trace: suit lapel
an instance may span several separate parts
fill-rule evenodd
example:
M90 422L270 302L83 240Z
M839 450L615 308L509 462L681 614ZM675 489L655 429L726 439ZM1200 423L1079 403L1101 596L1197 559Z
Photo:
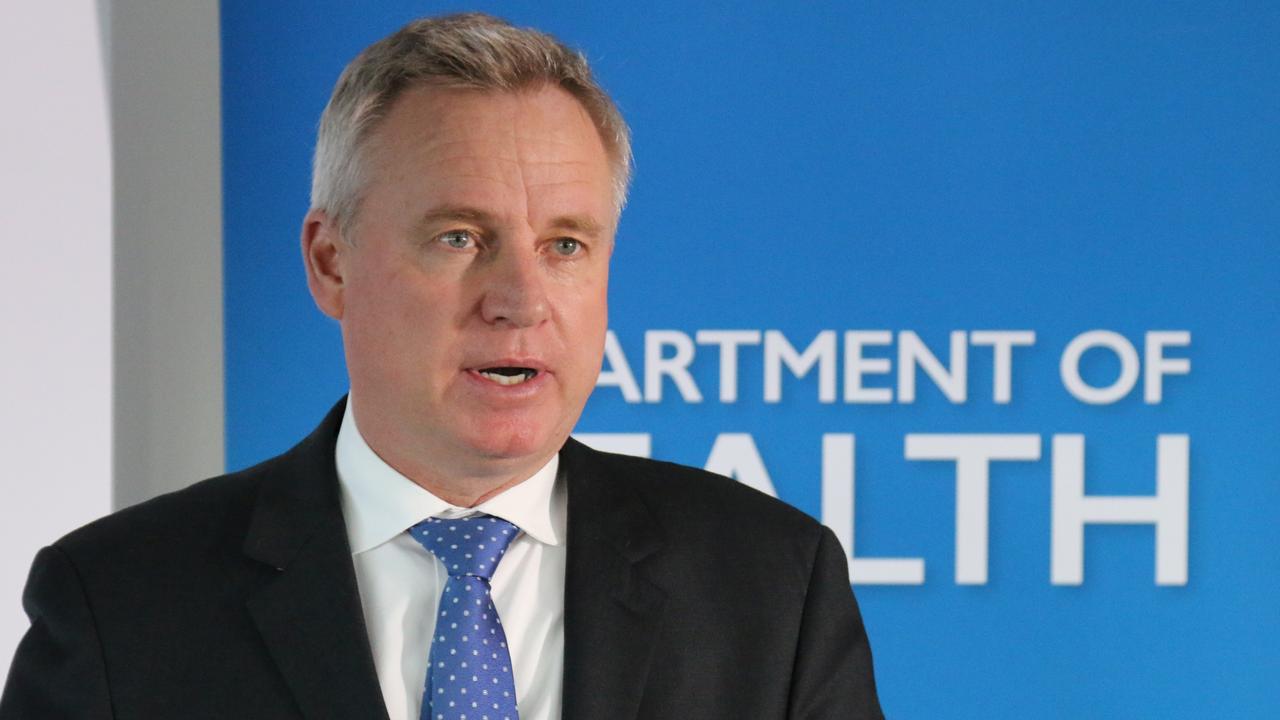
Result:
M278 570L278 575L246 604L272 657L307 720L321 720L359 717L385 720L387 716L373 662L341 510L339 488L334 461L334 445L346 401L339 402L313 434L280 459L264 482L243 548L249 556Z
M276 462L264 482L243 548L247 555L278 570L278 575L246 603L272 657L307 720L336 720L356 717L383 720L387 717L373 662L341 510L339 485L334 464L334 446L346 401L337 404L313 434ZM568 488L568 524L565 611L564 694L562 720L631 720L638 710L667 595L649 579L643 561L662 550L663 542L654 519L634 488L621 477L630 470L570 439L562 451L560 469Z
M565 606L565 639L563 720L628 720L635 717L639 706L667 595L649 580L641 561L661 550L663 542L649 511L630 484L618 475L627 470L571 439L562 450L560 467L568 486L568 525Z

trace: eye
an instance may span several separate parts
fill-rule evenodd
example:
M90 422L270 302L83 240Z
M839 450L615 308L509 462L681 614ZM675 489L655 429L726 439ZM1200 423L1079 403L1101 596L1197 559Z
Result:
M574 238L565 237L553 241L552 248L555 253L562 256L572 256L580 253L582 246L582 242Z
M461 250L472 249L476 244L476 239L471 231L463 230L451 230L438 237L439 241L451 248Z

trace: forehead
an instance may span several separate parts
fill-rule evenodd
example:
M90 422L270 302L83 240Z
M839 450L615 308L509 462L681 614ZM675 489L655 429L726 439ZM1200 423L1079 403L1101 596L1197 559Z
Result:
M569 201L592 204L610 197L610 169L603 141L583 106L563 89L554 86L511 92L421 86L404 91L370 138L366 150L369 194L389 191L416 192L425 199L451 203L480 203L488 206L538 201L559 204Z

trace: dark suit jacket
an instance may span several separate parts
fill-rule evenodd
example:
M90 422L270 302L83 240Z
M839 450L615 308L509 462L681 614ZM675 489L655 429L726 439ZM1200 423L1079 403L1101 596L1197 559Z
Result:
M315 432L288 453L241 472L215 478L111 515L74 532L37 554L22 602L33 624L17 651L0 705L0 720L119 719L374 719L386 717L365 628L341 507L333 452L344 404L339 402ZM833 535L805 514L731 480L677 465L601 453L570 440L562 451L560 469L568 486L568 515L563 718L567 720L681 719L880 718L868 642L849 584L845 559Z

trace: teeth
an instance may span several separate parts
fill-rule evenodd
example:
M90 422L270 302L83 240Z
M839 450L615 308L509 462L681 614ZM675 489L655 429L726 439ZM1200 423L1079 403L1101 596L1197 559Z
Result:
M514 375L507 375L489 371L480 371L480 374L486 378L500 385L509 386L520 384L528 380L534 375L533 371L526 370Z

